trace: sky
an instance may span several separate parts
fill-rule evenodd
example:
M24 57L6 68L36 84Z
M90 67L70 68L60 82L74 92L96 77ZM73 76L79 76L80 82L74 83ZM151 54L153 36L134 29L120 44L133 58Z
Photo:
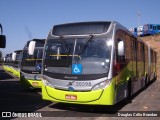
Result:
M49 32L53 26L59 24L75 22L94 21L116 21L118 22L127 28L136 27L139 25L141 25L149 23L160 24L160 12L159 14L160 9L159 4L160 6L160 0L0 0L0 23L3 27L3 32L6 36L6 40L7 40L5 49L0 49L3 53L3 56L16 50L22 50L27 41L35 38L42 39L46 39ZM139 11L141 13L139 17L139 23L138 18L137 12Z

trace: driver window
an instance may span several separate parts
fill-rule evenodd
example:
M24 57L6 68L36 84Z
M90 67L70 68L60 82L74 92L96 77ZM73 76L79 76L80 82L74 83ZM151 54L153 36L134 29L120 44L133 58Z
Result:
M123 64L124 62L125 64L125 54L120 54L119 56L119 51L120 49L119 48L121 48L122 51L123 49L124 53L125 53L125 47L124 48L125 44L125 33L121 30L117 30L116 35L115 48L116 49L115 54L115 60L118 62ZM121 44L122 43L124 44Z
M117 62L119 62L124 63L125 61L125 54L118 54L121 53L123 51L124 51L124 45L121 44L122 42L124 44L124 40L119 38L118 40L117 38L117 56L116 54ZM124 53L125 52L123 52L123 53Z

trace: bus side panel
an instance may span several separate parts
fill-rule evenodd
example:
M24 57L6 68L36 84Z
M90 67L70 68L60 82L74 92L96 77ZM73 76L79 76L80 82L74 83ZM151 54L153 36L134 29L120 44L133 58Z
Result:
M138 57L137 55L137 76L139 83L139 89L143 88L145 85L145 73L144 58L144 54L145 56L144 49L144 44L143 44L140 42L138 42L138 46L137 53Z
M120 73L116 76L116 100L117 102L127 97L128 95L127 90L128 82L130 79L130 78L133 73L131 70L132 68L132 62L130 61L127 65L127 66L122 69Z
M148 81L152 80L151 79L151 49L152 48L148 47Z
M131 39L130 35L122 33L124 32L122 31L119 32L122 34L118 35L117 34L115 48L117 47L117 41L120 39L124 41L125 49L125 56L123 57L119 57L116 53L116 61L117 61L119 65L120 63L120 68L118 72L117 70L116 83L116 100L117 102L128 96L128 81L135 76L136 76L136 70L133 70L133 66L137 66L132 64L136 64L136 62L133 62L132 59L132 48ZM117 51L116 52L117 54Z
M145 73L146 79L146 83L148 83L148 76L149 78L148 74L149 76L148 65L148 49L146 45L144 49L145 49Z
M153 80L155 78L156 74L156 62L155 58L156 60L155 55L156 53L152 50L154 49L150 49L150 60L151 58L150 63L151 64L150 68L151 72L150 70L150 80Z

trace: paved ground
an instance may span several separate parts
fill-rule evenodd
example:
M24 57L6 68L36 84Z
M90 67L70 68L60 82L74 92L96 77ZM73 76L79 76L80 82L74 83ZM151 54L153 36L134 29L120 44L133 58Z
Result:
M0 66L0 112L9 111L21 113L25 113L27 111L41 113L37 115L39 115L46 116L42 118L29 118L31 119L39 120L43 119L45 120L54 119L63 120L61 119L70 120L74 119L79 120L79 119L84 120L119 120L130 119L143 120L141 119L149 120L154 119L152 120L157 120L160 118L150 116L153 115L159 115L160 117L160 80L153 81L147 88L141 91L133 97L132 101L131 103L125 102L121 102L114 106L115 107L104 106L106 107L98 106L94 106L76 105L68 104L56 103L42 100L40 90L31 90L26 88L21 85L18 78L16 78L9 73L4 72ZM141 117L145 115L144 114L149 116L151 117ZM122 116L127 116L128 114L128 117L119 117ZM13 114L14 116L19 115L17 114ZM13 118L16 119L23 119L21 118ZM136 117L129 117L131 116L138 116ZM27 120L28 118L22 118Z

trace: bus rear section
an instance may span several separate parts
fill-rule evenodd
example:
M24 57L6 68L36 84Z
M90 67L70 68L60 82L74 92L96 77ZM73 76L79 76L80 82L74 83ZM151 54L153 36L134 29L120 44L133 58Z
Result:
M28 87L33 88L41 88L41 76L42 60L43 51L45 40L43 39L34 39L32 40L27 42L27 43L24 48L22 52L22 58L20 70L20 80L22 84Z
M143 42L139 40L123 26L116 22L84 22L80 23L74 23L58 25L54 26L50 32L47 38L44 50L43 62L42 77L42 99L60 102L77 104L100 105L113 105L122 100L126 98L129 98L135 93L145 86L146 75L148 72L148 64L145 64L144 47L148 50L148 46L146 46Z

